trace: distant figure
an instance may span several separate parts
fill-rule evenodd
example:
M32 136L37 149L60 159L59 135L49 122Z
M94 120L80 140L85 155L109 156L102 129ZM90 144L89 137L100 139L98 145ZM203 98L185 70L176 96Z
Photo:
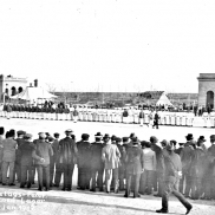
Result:
M197 112L198 108L197 106L194 106L194 112L195 116L197 116Z
M141 126L143 126L144 120L144 114L143 109L142 109L139 114L140 127Z
M152 128L157 127L155 128L159 129L159 121L160 117L157 111L156 111L154 116L153 123L154 123Z
M76 107L75 108L73 112L72 111L73 122L76 123L77 123L78 119L78 116L79 114Z

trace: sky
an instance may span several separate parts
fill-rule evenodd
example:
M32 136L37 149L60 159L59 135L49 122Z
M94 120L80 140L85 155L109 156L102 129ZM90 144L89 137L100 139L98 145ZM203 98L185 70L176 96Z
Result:
M137 92L149 90L163 90L169 92L183 92L198 93L198 79L199 73L215 73L215 0L209 0L118 0L18 0L0 0L0 74L9 75L16 77L26 77L30 82L35 79L39 79L39 85L49 88L64 91L112 91Z

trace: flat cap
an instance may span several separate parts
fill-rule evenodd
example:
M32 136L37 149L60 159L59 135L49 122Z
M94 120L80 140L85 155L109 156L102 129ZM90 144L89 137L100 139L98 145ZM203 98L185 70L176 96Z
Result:
M215 135L211 135L210 137L211 139L215 139Z
M73 131L70 129L68 129L64 132L68 133L72 133Z
M162 144L166 146L169 145L169 142L165 139L161 141L161 145Z
M17 131L17 135L25 135L26 133L26 132L22 130L18 130L20 131Z
M83 138L81 139L87 139L91 136L89 134L85 133L83 133L81 137Z
M33 137L32 136L30 133L25 133L24 137L29 139Z
M97 132L95 135L95 137L103 137L101 133L102 132Z
M129 141L129 137L124 137L122 138L123 142L125 142Z

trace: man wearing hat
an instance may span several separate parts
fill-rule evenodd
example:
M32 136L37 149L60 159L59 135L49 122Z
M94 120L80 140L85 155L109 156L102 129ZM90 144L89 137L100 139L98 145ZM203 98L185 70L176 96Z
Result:
M192 145L196 143L195 142L192 134L188 134L186 137L187 141L187 143L185 143L184 147L181 153L182 169L182 178L180 182L180 192L183 193L185 192L185 196L189 196L189 192L191 188L191 178L189 172L190 165L191 161L191 156L193 148ZM184 187L185 184L185 189ZM191 148L190 146L191 144ZM185 183L186 181L186 185Z
M143 151L138 146L138 141L137 137L134 137L132 140L132 146L128 148L128 150L126 153L126 158L125 156L127 172L126 179L126 191L124 197L129 197L131 188L131 183L133 177L134 179L134 194L133 196L134 198L139 197L138 190L139 192L139 188L140 178L143 171Z
M152 136L150 137L151 149L155 152L156 156L156 162L157 160L156 170L155 174L153 178L154 178L153 187L154 185L154 191L158 193L154 196L158 196L158 197L162 196L162 191L163 175L163 167L161 161L163 152L162 151L161 147L157 145L158 141L158 139L154 136Z
M46 137L46 142L51 145L53 151L53 155L51 156L50 157L50 187L54 186L53 185L54 170L55 166L54 167L54 152L53 148L54 138L50 136Z
M59 162L63 164L64 172L64 180L63 191L68 190L66 191L71 191L72 187L72 178L73 174L74 166L76 162L78 154L78 151L76 143L71 137L73 131L70 129L69 129L65 131L66 137L60 140L59 145Z
M197 144L192 146L196 149L191 152L191 162L189 172L191 179L191 198L194 199L199 199L202 195L204 191L203 190L203 176L207 174L206 169L207 171L207 157L206 153L203 149L202 144L203 146L203 141L199 139L197 142Z
M21 171L20 168L20 153L19 148L25 141L24 139L25 131L20 130L18 131L17 132L17 137L16 141L18 145L18 149L16 151L15 165L14 170L14 183L15 181L15 177L17 174L17 179L19 183L20 181L21 174L20 171Z
M32 141L32 135L28 133L27 132L24 136L24 141L19 147L20 155L21 177L21 179L20 188L24 188L26 184L27 186L27 188L31 188L31 187L33 180L33 161L32 154L34 150L34 145ZM28 175L28 180L27 178Z
M53 161L54 159L54 169L56 170L55 175L54 182L53 186L58 187L59 187L60 182L60 178L63 173L63 168L62 164L59 163L59 139L60 135L59 133L55 133L53 134L54 138L54 141L52 145L53 150L54 154Z
M92 186L91 191L95 192L96 190L96 184L99 189L99 191L103 191L103 183L104 167L104 163L101 158L102 150L104 146L103 140L102 139L103 137L100 131L95 134L95 141L91 146L91 151L92 155L91 160Z
M176 187L177 181L178 176L181 175L182 166L180 156L179 156L175 153L174 152L174 144L172 143L168 143L166 149L165 153L163 153L162 160L162 164L164 168L163 170L164 178L164 186L162 196L162 207L161 209L156 211L158 213L162 213L164 214L169 213L169 206L168 202L169 200L169 196L171 193L183 204L186 209L186 214L189 214L192 208L192 206L177 189Z
M110 189L112 176L113 176L115 180L114 183L114 192L118 192L118 175L119 159L121 156L120 152L118 148L115 144L111 144L110 137L107 133L104 137L104 141L105 145L103 149L102 150L102 158L104 162L105 166L105 176L106 192L109 193L110 193Z
M15 135L15 131L13 130L11 130L6 133L6 140L5 138L2 142L3 149L2 158L2 185L6 185L7 181L7 173L9 168L9 185L12 186L14 185L13 180L14 182L14 172L15 158L15 154L17 147L17 143L14 139Z
M84 133L81 137L82 139L81 141L77 143L78 153L78 169L79 175L78 173L79 180L78 178L79 184L79 189L83 190L88 189L90 188L91 172L91 144L89 141L89 134Z
M72 114L73 122L76 123L77 123L79 114L77 110L77 107L74 107L74 111L73 109Z
M214 188L215 180L215 135L211 135L210 138L211 145L208 149L208 167L205 176L205 184L206 190L205 199L215 199L215 186Z
M35 163L37 167L38 175L39 186L38 190L41 191L43 190L44 180L46 184L46 191L50 190L50 160L52 155L53 157L53 152L52 148L50 144L46 142L46 134L42 132L41 134L40 132L40 139L38 140L34 150L32 154L32 156L35 160Z

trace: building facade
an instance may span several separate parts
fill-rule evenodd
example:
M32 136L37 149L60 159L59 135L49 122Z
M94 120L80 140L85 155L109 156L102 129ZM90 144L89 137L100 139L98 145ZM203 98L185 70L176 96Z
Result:
M198 92L198 106L201 107L208 107L212 109L214 109L215 105L215 98L214 100L215 92L215 73L200 73L199 77L197 78L199 83Z
M7 98L17 94L21 92L26 88L28 83L26 78L17 78L10 76L8 76L0 75L0 98L1 102L5 99L3 98Z

